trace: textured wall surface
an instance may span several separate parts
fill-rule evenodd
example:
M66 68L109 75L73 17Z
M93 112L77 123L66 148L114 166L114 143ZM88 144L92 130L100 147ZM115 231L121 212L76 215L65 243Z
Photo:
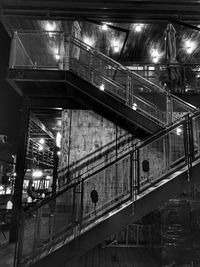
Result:
M99 115L92 111L88 110L64 110L62 116L62 134L61 149L60 166L60 170L66 169L76 164L78 167L78 163L91 160L96 156L102 154L105 160L108 154L104 155L104 151L106 150L105 146L114 147L114 149L117 145L116 139L120 137L127 137L127 133L122 129L118 127L111 122ZM88 156L91 155L91 157Z

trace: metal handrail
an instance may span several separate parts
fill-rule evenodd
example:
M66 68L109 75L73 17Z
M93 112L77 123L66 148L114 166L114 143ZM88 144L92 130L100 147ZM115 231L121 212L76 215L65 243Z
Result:
M144 142L140 145L136 146L130 151L120 157L116 160L112 162L107 164L99 170L94 173L83 179L82 180L80 176L75 182L71 184L66 188L59 192L53 195L48 199L46 199L30 210L26 212L24 218L28 218L30 214L38 214L39 210L44 209L44 213L47 205L55 204L56 199L60 199L60 197L64 196L68 192L74 192L80 188L83 195L82 188L81 190L82 185L86 184L98 174L103 172L113 166L117 166L118 163L122 162L127 159L131 159L135 153L137 159L137 154L141 152L143 155L143 149L145 149L154 144L162 138L170 134L176 137L173 132L176 128L180 126L187 127L193 127L188 124L189 120L193 119L200 118L200 112L198 112L192 116L186 116L184 121L180 122L165 130ZM182 153L181 153L178 158L173 159L171 168L166 168L165 172L160 176L158 175L157 179L149 183L149 181L142 180L143 178L138 176L133 179L137 179L137 184L134 180L132 183L136 184L134 196L147 189L151 187L151 185L155 183L159 180L164 178L171 173L187 165L188 160L187 159L188 155L186 151L184 146L192 146L191 141L188 135L183 134L184 141L181 137L181 143L183 147L181 149ZM133 198L131 191L131 186L126 192L125 190L125 195L121 193L117 193L117 199L122 197L122 201L130 201L130 193ZM93 212L90 211L89 213L85 213L85 217L86 221L83 225L88 225L94 221L97 216L93 217ZM110 209L115 209L117 205L109 205L110 201L116 200L114 196L104 202L102 207L110 207ZM97 210L99 215L106 213L107 208L104 210ZM63 233L64 229L61 229L53 235L59 236L59 232ZM159 153L162 153L158 150L155 150L159 159ZM72 229L75 227L72 221L70 224ZM135 163L138 167L141 163L141 161ZM176 138L173 140L175 141L174 146L176 146ZM132 198L133 203L137 199ZM79 210L82 205L80 202ZM45 250L45 246L42 250L44 252ZM200 148L200 144L198 144L198 148ZM56 240L52 241L52 242L56 243ZM37 253L39 256L39 249ZM199 127L200 125L200 119L199 121ZM192 160L195 161L194 157ZM51 243L47 246L49 247ZM192 129L190 128L190 132ZM125 198L124 200L123 195ZM59 206L59 200L58 203ZM81 218L78 219L81 220Z

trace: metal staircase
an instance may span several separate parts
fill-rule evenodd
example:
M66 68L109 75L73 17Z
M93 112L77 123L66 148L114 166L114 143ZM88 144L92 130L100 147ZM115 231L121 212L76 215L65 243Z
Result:
M175 124L169 128L152 137L139 145L135 145L132 149L113 162L109 162L100 170L83 178L79 176L67 188L41 203L30 211L23 214L20 224L19 240L17 250L17 257L16 266L47 266L50 262L62 266L74 258L81 255L102 241L109 235L117 231L129 223L137 220L155 208L168 199L174 196L185 189L192 184L198 182L198 174L200 167L200 142L199 138L200 120L200 113L191 116L187 115L182 121ZM98 200L95 205L92 200L91 195L92 190L98 191ZM144 168L144 161L149 163L149 168Z
M62 266L84 253L102 241L109 235L117 231L133 221L137 220L168 199L181 191L191 183L197 182L196 175L199 170L200 143L199 139L200 115L193 107L145 79L75 38L61 33L48 33L15 33L13 39L10 60L10 69L23 70L18 77L18 81L25 80L30 70L35 72L47 69L57 73L61 72L62 82L73 87L78 93L79 101L83 100L91 109L95 104L99 113L106 108L105 117L116 115L115 124L119 119L119 126L123 126L123 119L129 124L130 128L136 125L135 132L139 127L150 134L157 133L145 141L136 144L123 150L123 153L104 161L100 167L83 173L73 177L67 187L50 198L46 199L34 208L21 216L15 262L15 266L49 266L49 263ZM95 201L92 197L91 192L95 190L98 197ZM54 45L57 49L56 57L53 49Z
M58 32L27 32L19 33L15 32L13 37L10 57L9 72L8 79L14 79L19 87L25 88L25 83L32 81L37 82L37 86L41 83L41 91L46 81L50 82L52 88L53 84L58 87L58 82L66 87L66 92L71 89L70 94L78 102L95 111L136 136L143 139L171 124L188 112L193 112L197 109L178 98L134 72L131 71L122 65L79 40L66 34ZM29 91L24 90L25 95Z

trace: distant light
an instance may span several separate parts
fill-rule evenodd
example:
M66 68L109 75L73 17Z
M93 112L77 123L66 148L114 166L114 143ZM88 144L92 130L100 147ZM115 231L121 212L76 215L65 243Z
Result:
M29 203L32 203L32 198L29 196L27 199L28 204Z
M179 127L177 128L176 129L176 133L179 137L181 135L182 131L183 130Z
M41 145L39 145L38 150L41 151L45 148Z
M105 88L104 84L101 84L99 88L102 92L103 90L104 92Z
M61 135L59 131L56 136L56 145L57 147L61 147Z
M107 24L103 24L102 29L102 30L107 31L108 29L108 28Z
M196 42L195 42L191 40L186 40L185 42L185 46L184 44L187 53L190 54L195 50L197 46Z
M135 27L135 31L137 32L141 32L143 27L143 25L141 24L137 24Z
M47 174L46 179L50 180L51 176L49 174L48 176Z
M44 144L45 143L45 139L43 138L42 137L39 141L40 144Z
M41 196L43 198L45 198L45 194L43 192Z
M33 179L34 178L38 178L42 177L43 173L41 170L37 169L38 170L34 170L32 174Z
M58 126L61 126L62 123L61 120L58 120L57 123Z
M137 104L135 103L133 103L132 108L133 110L137 110Z
M13 204L11 200L10 199L7 203L6 208L7 210L11 210L13 208Z
M59 157L61 155L61 151L58 151L57 154Z

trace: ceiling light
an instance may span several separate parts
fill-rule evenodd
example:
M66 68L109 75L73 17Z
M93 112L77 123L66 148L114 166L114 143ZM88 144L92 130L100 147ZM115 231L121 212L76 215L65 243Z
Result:
M196 42L195 42L191 40L186 40L185 42L185 46L184 44L187 53L190 54L195 50L197 46Z
M56 61L57 60L61 59L60 58L60 55L59 54L55 54Z
M90 38L88 37L84 37L83 40L84 43L89 46L93 46L94 45L94 41Z
M108 29L108 28L107 24L103 24L102 26L102 30L107 31Z
M59 157L61 155L61 151L58 151L57 154Z
M137 24L135 27L135 31L137 32L141 32L143 27L143 24Z

